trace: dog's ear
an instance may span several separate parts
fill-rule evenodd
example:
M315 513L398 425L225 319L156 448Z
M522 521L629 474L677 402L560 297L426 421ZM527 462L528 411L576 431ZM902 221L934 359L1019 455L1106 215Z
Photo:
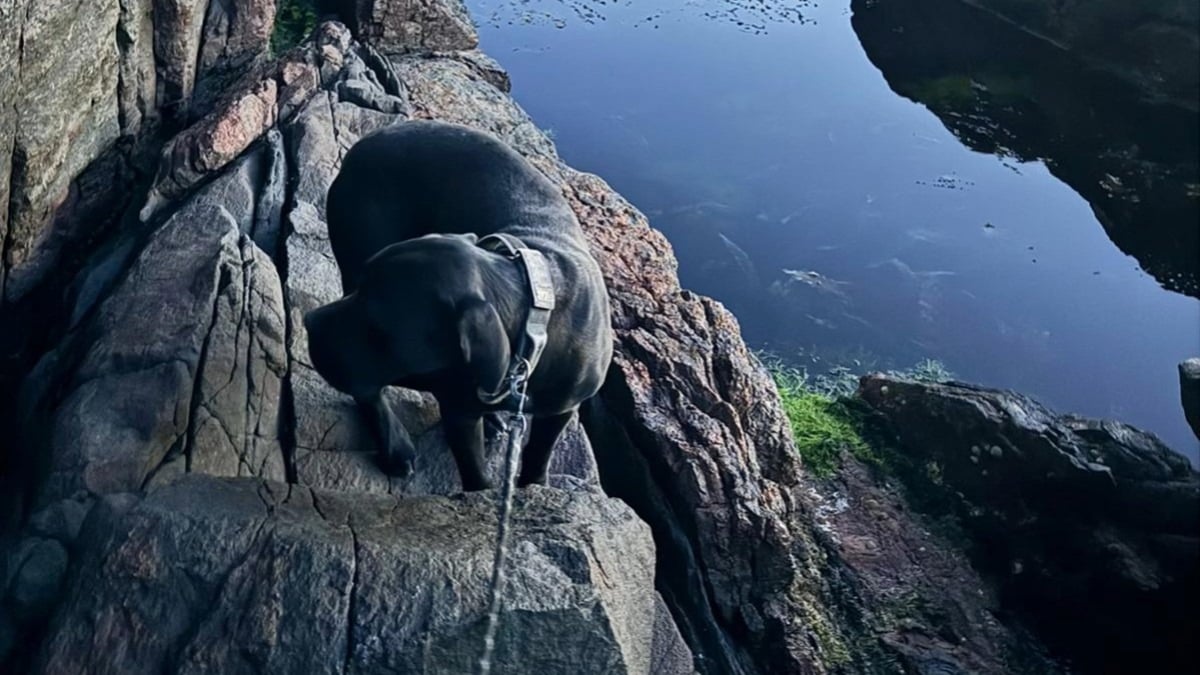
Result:
M488 398L499 395L509 366L510 356L509 340L499 316L494 307L485 301L481 299L470 301L463 306L458 319L458 326L460 345L464 360L476 379L481 397Z

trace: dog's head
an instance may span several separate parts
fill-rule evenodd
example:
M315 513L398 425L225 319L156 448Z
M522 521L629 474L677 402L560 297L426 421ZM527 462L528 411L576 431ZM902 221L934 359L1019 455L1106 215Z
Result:
M308 335L309 353L314 367L335 388L353 396L368 395L408 377L460 367L475 377L476 385L490 392L499 387L508 369L510 355L509 336L498 312L485 295L485 285L490 283L486 253L475 247L475 235L431 235L388 246L368 261L355 293L307 313L304 320Z

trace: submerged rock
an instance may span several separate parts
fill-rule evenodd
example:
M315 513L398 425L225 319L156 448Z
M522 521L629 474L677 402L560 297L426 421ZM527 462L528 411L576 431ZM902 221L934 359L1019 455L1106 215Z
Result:
M1190 661L1200 625L1193 610L1200 598L1200 477L1185 458L1166 447L1156 437L1119 423L1056 415L1028 398L1012 393L956 383L934 384L872 374L862 379L858 396L886 422L897 443L911 493L936 516L953 518L975 566L997 586L1004 609L1022 618L1059 653L1083 672L1148 670L1166 673Z

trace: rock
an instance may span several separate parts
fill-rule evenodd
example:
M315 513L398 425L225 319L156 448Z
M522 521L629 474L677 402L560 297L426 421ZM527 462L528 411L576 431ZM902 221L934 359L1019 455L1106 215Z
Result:
M122 280L85 325L81 325L58 350L59 372L41 376L58 382L59 402L42 402L51 409L48 443L51 467L39 503L47 504L84 489L96 494L136 491L161 464L177 460L217 475L251 475L282 479L283 467L278 438L279 393L285 364L282 294L274 265L240 230L239 223L251 222L255 203L251 199L230 200L240 175L233 171L193 197L152 235ZM36 387L28 383L26 398L35 397Z
M196 84L189 110L192 120L202 116L241 75L265 58L268 54L270 38L275 19L277 0L217 0L208 2L201 37L201 46L196 64Z
M157 82L153 41L154 23L152 8L153 0L119 0L120 13L117 28L117 43L121 51L118 98L122 132L127 135L136 136L158 119Z
M186 123L188 103L196 84L197 55L201 53L205 13L208 4L207 0L152 0L154 27L153 43L159 76L158 105L170 118Z
M32 623L43 619L58 598L60 587L68 566L68 555L62 544L53 540L33 538L24 541L14 557L16 571L9 583L7 602L21 622Z
M1188 422L1196 436L1200 440L1200 358L1192 358L1179 363L1179 372L1181 395L1181 402Z
M656 593L654 607L654 624L649 673L656 675L691 675L696 672L691 651L681 635L671 615L670 610L660 595Z
M357 37L386 53L396 53L415 50L436 51L470 50L478 46L478 36L468 10L462 0L410 0L403 2L388 0L341 0L343 17L347 20Z
M339 494L255 480L189 476L152 494L124 514L97 518L91 535L104 543L87 554L35 672L240 672L249 668L277 672L471 672L481 653L495 535L495 504L492 493L452 499ZM648 530L622 503L600 496L536 488L520 492L513 522L514 544L497 639L493 673L576 673L583 662L595 667L593 672L649 673L654 614L653 549Z
M1119 423L1055 415L1032 400L1013 393L956 383L932 384L873 374L862 379L858 396L885 421L898 444L903 474L911 492L937 516L953 518L968 540L973 563L981 573L993 577L1008 609L1024 619L1052 648L1083 670L1145 668L1160 670L1185 661L1200 627L1190 609L1200 597L1200 477L1184 457L1171 451L1155 437ZM980 454L970 452L973 446L991 449Z
M0 116L0 199L7 206L2 228L6 242L0 262L4 301L12 302L22 297L51 272L68 235L54 225L55 209L67 199L71 181L113 144L120 133L117 93L119 53L115 34L119 13L118 0L103 0L83 6L71 0L48 0L44 2L6 1L0 4L0 22L12 43L3 46L4 58L13 60L0 71L0 92L7 104Z
M183 195L203 177L225 167L276 123L277 84L274 79L263 79L236 98L232 104L215 111L203 120L172 140L164 152L155 188L156 192L143 216L143 220L149 219L162 197L173 199Z
M887 647L864 671L954 674L1054 673L1060 670L1044 655L1044 648L1021 627L1002 624L1002 600L987 579L975 570L939 521L920 517L912 511L916 501L893 485L894 479L849 457L829 481L809 487L810 512L831 550L827 563L853 580L854 590L832 601L841 613L861 616Z
M33 535L53 539L68 545L77 538L84 522L95 501L87 496L78 496L74 498L64 499L54 503L31 516L28 525L29 532Z
M467 65L484 80L502 92L509 93L512 87L511 80L507 72L500 64L485 53L477 49L445 53L446 57L458 60Z
M276 9L276 0L151 0L153 4L153 42L159 75L158 107L176 123L183 124L204 116L230 84L267 55Z

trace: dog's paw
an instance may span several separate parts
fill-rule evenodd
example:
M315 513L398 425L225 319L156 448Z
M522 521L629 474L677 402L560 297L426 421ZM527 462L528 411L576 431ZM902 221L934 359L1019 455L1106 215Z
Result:
M523 465L517 479L517 488L524 488L533 485L540 485L544 486L548 485L549 474L548 470L544 468L539 471L534 467L527 465Z
M382 471L390 477L401 478L405 478L411 475L414 471L414 457L401 455L397 453L379 453L377 457L377 461Z
M486 478L481 477L473 480L469 479L462 481L463 492L476 492L494 489L494 486L492 482Z

